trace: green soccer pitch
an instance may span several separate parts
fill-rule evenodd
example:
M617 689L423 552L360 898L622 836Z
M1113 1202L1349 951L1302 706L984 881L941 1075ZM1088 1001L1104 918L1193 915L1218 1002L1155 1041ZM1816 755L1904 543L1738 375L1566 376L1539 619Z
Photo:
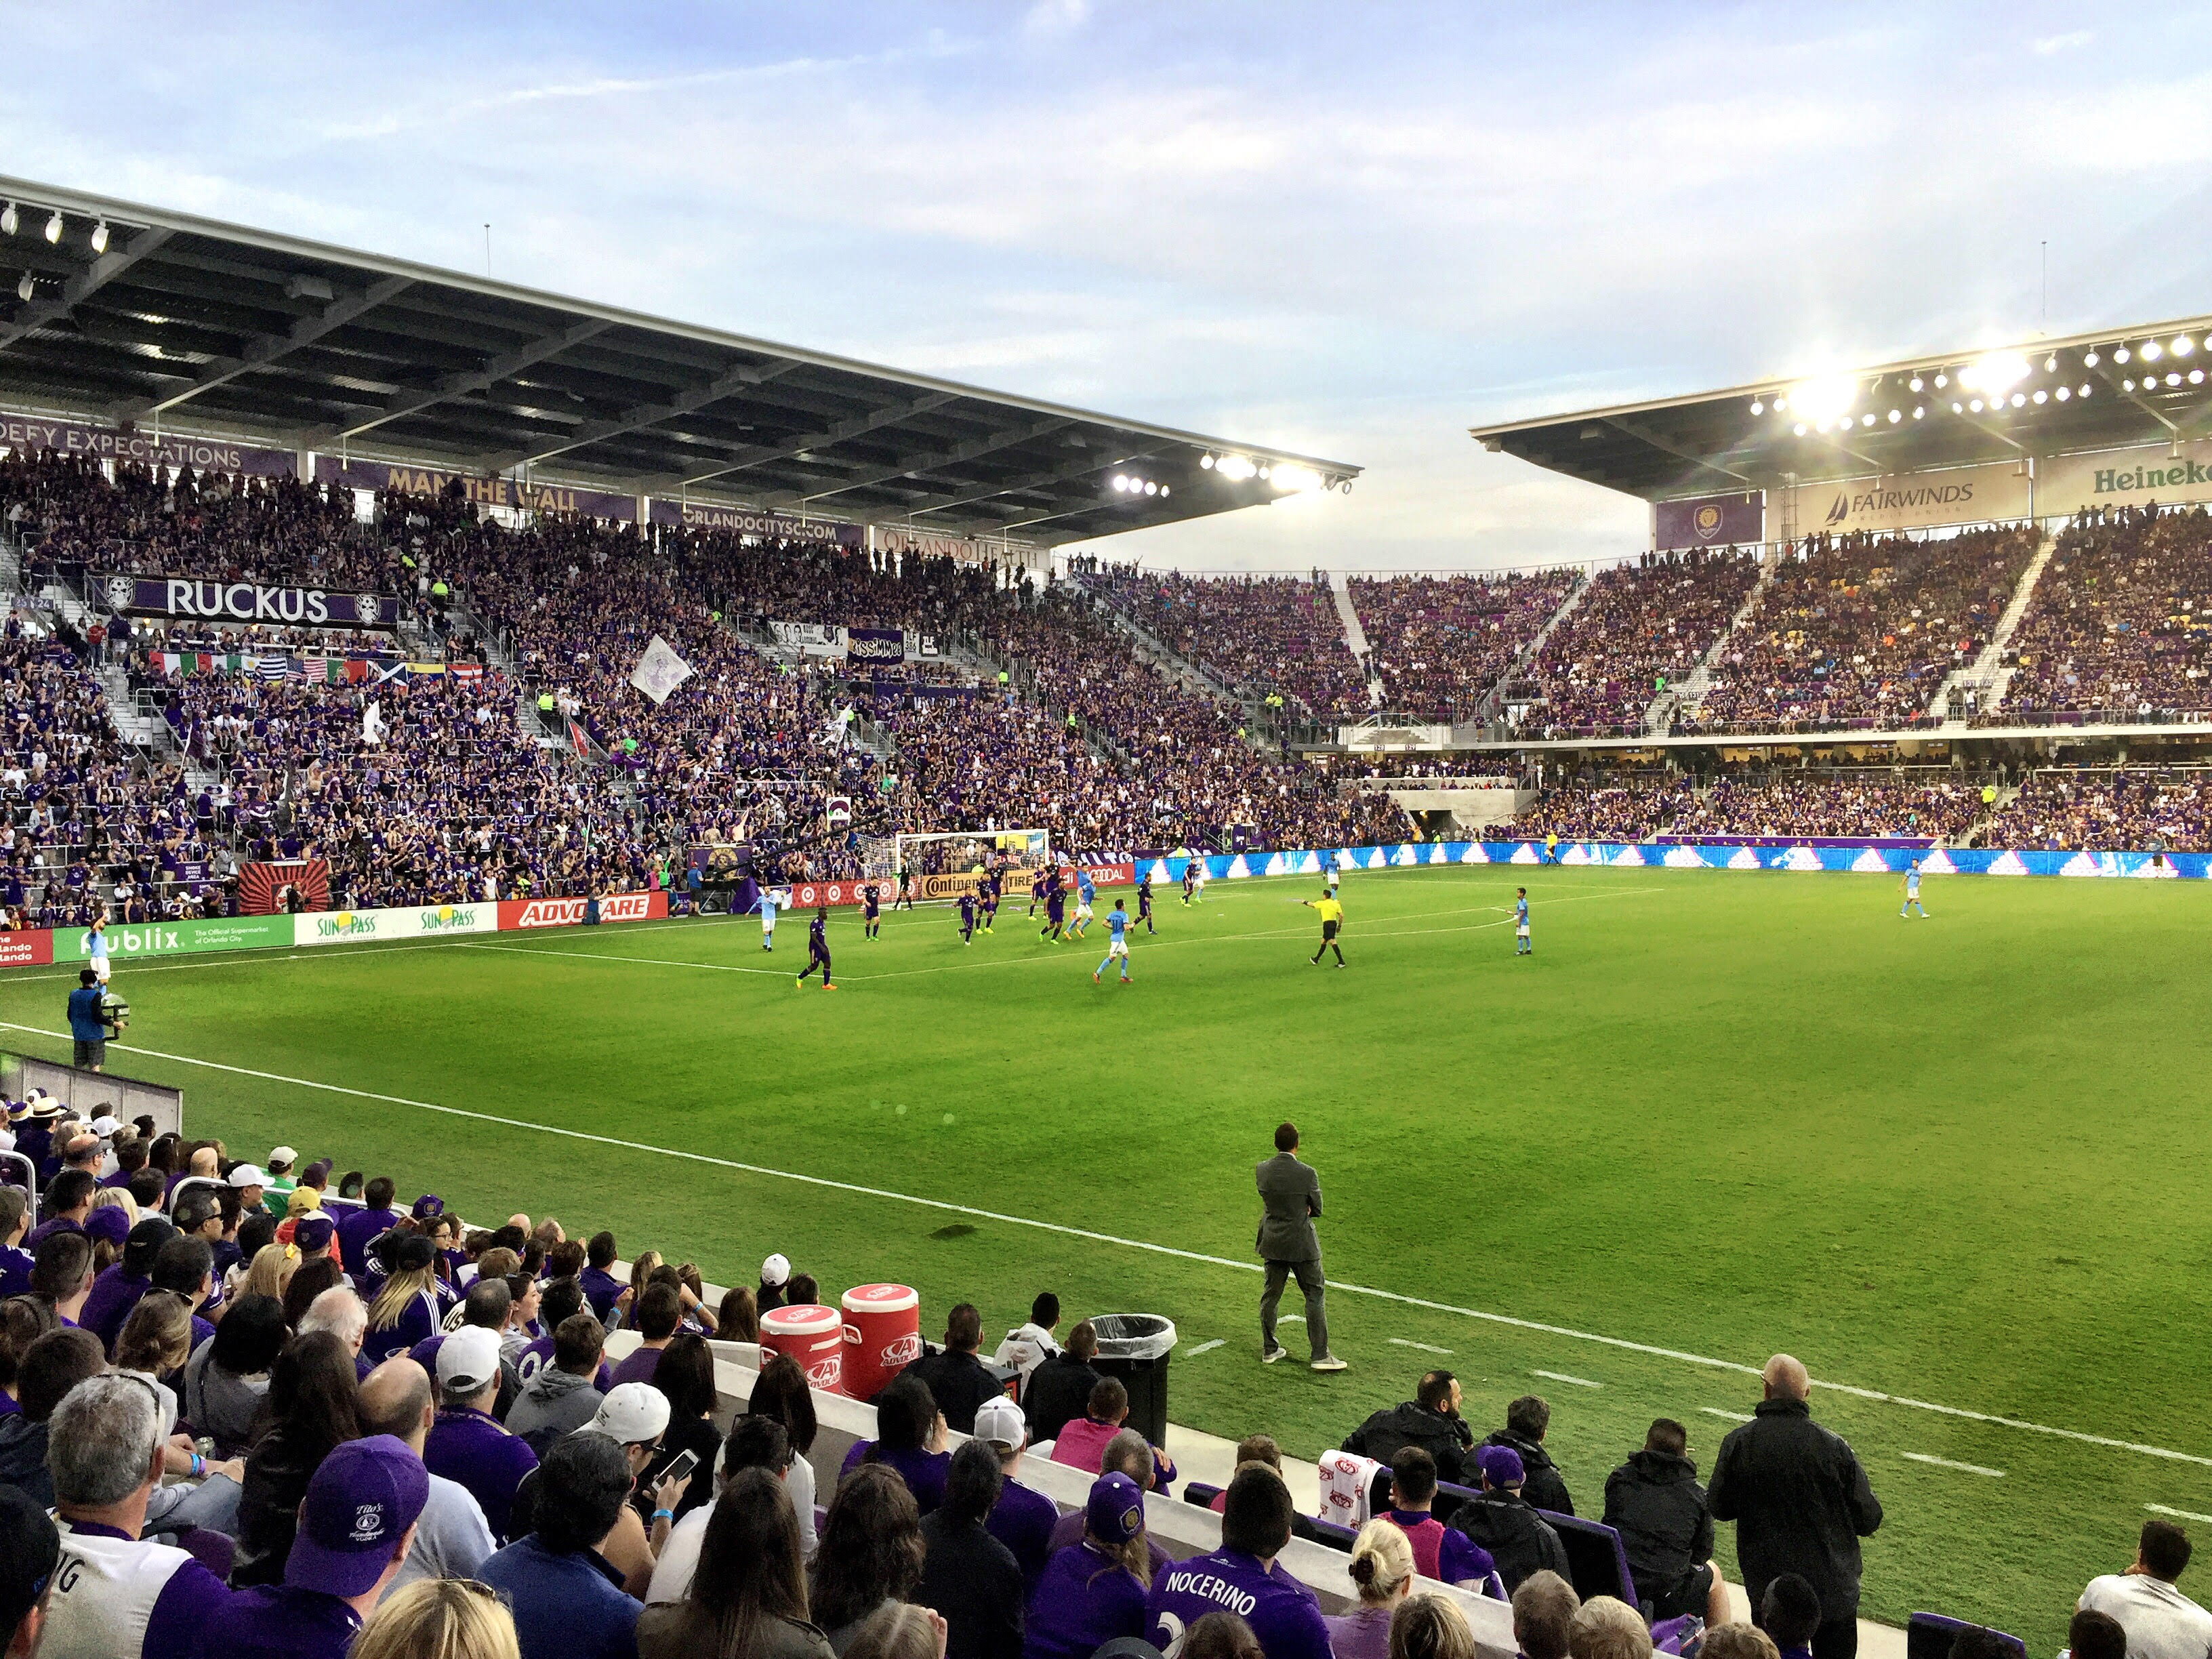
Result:
M1864 1613L1895 1621L1918 1607L1990 1621L2054 1649L2081 1583L2126 1564L2147 1512L2212 1517L2212 1398L2201 1383L2212 884L1960 878L1927 883L1930 919L1900 921L1894 877L1492 867L1355 872L1345 880L1346 969L1312 967L1314 880L1216 882L1194 908L1163 889L1157 937L1136 932L1131 987L1094 983L1111 892L1086 944L1041 944L1018 900L969 946L945 908L890 915L872 944L851 910L831 919L838 990L795 989L806 917L789 915L769 957L755 922L718 919L118 966L135 1020L112 1067L182 1086L191 1128L256 1159L280 1141L430 1191L471 1218L550 1214L738 1283L773 1249L837 1291L884 1278L920 1288L927 1334L953 1300L977 1301L992 1342L1050 1287L1070 1312L1155 1310L1177 1322L1172 1416L1224 1437L1263 1429L1310 1458L1438 1364L1459 1373L1479 1434L1529 1390L1553 1401L1552 1448L1584 1514L1655 1414L1685 1421L1699 1468L1759 1396L1754 1367L1784 1349L1810 1365L1816 1415L1853 1441L1888 1516L1869 1547ZM1333 1346L1352 1368L1334 1377L1257 1363L1255 1164L1286 1116L1322 1176ZM66 969L29 969L0 981L8 1044L62 1060ZM1535 955L1516 960L1508 908L1517 882L1531 889Z

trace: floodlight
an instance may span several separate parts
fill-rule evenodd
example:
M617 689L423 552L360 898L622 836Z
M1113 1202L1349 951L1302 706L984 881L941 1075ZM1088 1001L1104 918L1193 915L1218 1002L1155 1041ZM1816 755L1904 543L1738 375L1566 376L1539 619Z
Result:
M4 209L0 209L0 233L10 236L15 234L20 222L17 204L12 200L6 202Z
M89 239L90 246L94 254L104 254L107 248L109 239L109 231L105 220L97 221Z
M2033 395L2033 400L2037 405L2046 402L2047 392L2039 388Z
M2140 349L2140 355L2145 362L2154 361L2161 356L2163 349L2157 341L2153 340L2143 343Z
M1921 392L1923 388L1923 382L1922 378L1916 374L1909 382L1909 389L1916 392Z
M1939 390L1945 388L1948 383L1948 377L1944 374L1939 373L1936 377L1934 382L1935 386Z
M2002 394L2033 372L2027 360L2017 353L1996 353L1983 358L1962 369L1960 377L1962 385L1988 393Z
M2123 382L2124 390L2131 392L2135 390L2135 381L2131 379L2125 379Z
M1266 464L1261 464L1257 469L1257 477L1264 481L1271 477L1271 466Z
M1115 475L1111 480L1111 486L1116 492L1126 492L1129 487L1129 481L1125 475Z
M1763 402L1755 398L1750 405L1750 413L1756 417L1765 413Z
M1969 401L1969 408L1971 411L1978 414L1982 412L1984 405L1980 398L1973 398Z
M1169 486L1164 484L1159 487L1159 494L1161 497L1165 498L1171 493Z
M1254 463L1247 457L1234 454L1218 459L1214 469L1219 475L1240 481L1249 479L1255 476L1256 469Z
M2046 356L2044 365L2045 372L2055 372L2057 365L2055 353Z
M2078 389L2077 395L2082 398L2088 398L2092 393L2092 386L2085 381Z
M2199 368L2190 371L2188 377L2189 382L2193 385L2202 384L2204 379L2204 371Z
M2083 361L2085 367L2096 367L2100 361L2100 356L2094 349L2084 354Z
M1829 431L1832 423L1825 419L1819 422L1816 426L1816 431L1824 435Z
M2172 341L2170 349L2174 356L2187 356L2192 351L2194 343L2190 337L2181 336Z
M1320 475L1311 468L1294 464L1282 464L1273 467L1272 482L1277 489L1289 491L1307 491L1319 489L1322 483Z
M64 222L61 214L58 210L53 211L45 228L45 238L51 244L58 243L64 229Z
M1778 395L1772 401L1772 409L1779 414L1788 408L1788 401L1786 396Z
M1795 424L1793 429L1794 434L1801 438L1807 434L1807 426L1802 422Z
M2166 382L2168 386L2176 386L2180 384L2182 376L2177 372L2170 372L2166 378Z
M1901 410L1893 408L1888 413L1887 417L1888 422L1892 424L1899 423L1902 418Z
M2026 397L2024 393L2014 392L2010 400L2012 406L2016 408L2022 407L2026 402Z
M1876 416L1873 413L1869 413L1862 417L1861 422L1862 426L1870 428L1875 424Z
M1923 406L1916 406L1913 411L1913 419L1917 420L1923 418L1925 410Z
M1965 413L1960 402L1954 401L1951 405L1952 410L1954 414Z
M1200 465L1202 469L1212 469L1215 465L1214 458L1208 453L1201 457Z
M1799 411L1819 418L1840 416L1855 403L1861 389L1856 380L1849 376L1805 382L1791 389L1790 395Z
M1158 486L1157 483L1152 481L1146 481L1144 486L1145 493L1149 495L1156 495L1158 492Z
M34 291L33 276L27 269L22 275L16 289L19 299L27 303L33 297Z
M2130 360L2130 353L2125 346L2122 346L2114 350L2114 360L2117 363L2124 364Z
M2056 389L2055 397L2058 401L2063 402L2069 400L2071 396L2071 389L2067 386L2062 386Z

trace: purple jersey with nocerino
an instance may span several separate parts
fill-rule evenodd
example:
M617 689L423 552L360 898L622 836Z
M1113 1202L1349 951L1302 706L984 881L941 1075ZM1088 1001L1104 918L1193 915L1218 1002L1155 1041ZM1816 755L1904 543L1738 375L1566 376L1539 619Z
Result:
M1189 1626L1208 1613L1224 1609L1240 1615L1253 1630L1267 1659L1332 1659L1329 1636L1314 1592L1280 1567L1266 1571L1253 1557L1226 1550L1174 1563L1155 1577L1146 1605L1146 1638L1169 1659L1176 1659Z
M1056 923L1064 918L1066 902L1064 890L1055 886L1049 892L1047 902L1048 917Z

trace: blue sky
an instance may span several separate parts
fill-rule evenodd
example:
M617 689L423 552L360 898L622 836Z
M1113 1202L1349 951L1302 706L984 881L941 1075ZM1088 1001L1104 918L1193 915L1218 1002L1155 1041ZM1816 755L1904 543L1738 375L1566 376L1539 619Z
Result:
M2051 332L2212 311L2212 14L2202 7L1698 6L1115 5L1101 0L1028 4L373 8L6 6L0 169L465 269L483 269L485 220L498 276L1004 388L1364 465L1356 490L1109 540L1100 550L1188 568L1476 568L1616 555L1641 544L1643 506L1480 451L1468 424L2023 337L2043 326L2039 242L2049 241Z

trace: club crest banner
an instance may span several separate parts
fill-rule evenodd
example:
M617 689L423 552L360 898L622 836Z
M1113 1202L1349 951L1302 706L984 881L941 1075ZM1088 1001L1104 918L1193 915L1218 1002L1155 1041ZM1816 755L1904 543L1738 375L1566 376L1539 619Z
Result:
M1655 548L1662 551L1704 547L1756 544L1765 539L1764 495L1753 492L1747 494L1711 495L1683 501L1661 501L1655 505Z
M696 671L656 633L631 674L629 683L659 706Z

